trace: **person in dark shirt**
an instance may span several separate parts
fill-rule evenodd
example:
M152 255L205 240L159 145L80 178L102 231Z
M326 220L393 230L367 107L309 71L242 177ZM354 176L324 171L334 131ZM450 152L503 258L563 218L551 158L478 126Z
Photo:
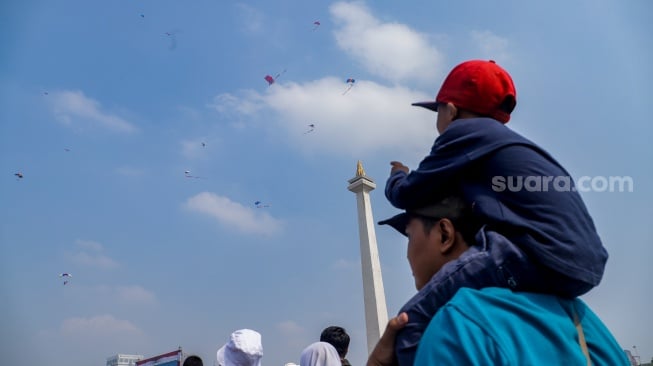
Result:
M346 358L349 348L350 341L350 337L344 328L339 326L329 326L323 330L320 336L320 341L329 343L335 348L341 360L342 366L351 366L350 362Z
M195 355L191 355L186 358L183 363L183 366L203 366L203 362L201 358L200 357Z

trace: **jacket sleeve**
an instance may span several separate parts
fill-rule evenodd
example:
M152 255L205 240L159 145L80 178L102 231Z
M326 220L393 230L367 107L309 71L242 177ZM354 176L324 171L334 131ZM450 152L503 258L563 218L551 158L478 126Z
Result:
M473 170L468 169L479 160L504 147L515 144L521 144L532 145L529 141L511 131L497 121L485 118L455 121L436 139L429 155L419 164L418 168L408 174L401 172L396 172L389 177L386 183L385 192L386 197L393 206L402 209L420 207L430 200L442 198L462 190L461 181L466 180L465 174L474 174Z
M451 194L458 184L460 173L471 161L466 151L472 148L475 141L464 138L449 140L445 133L436 140L429 155L420 162L418 168L407 174L402 171L397 171L389 177L386 183L385 192L386 197L392 205L400 209L414 208L422 206L424 202L446 196Z

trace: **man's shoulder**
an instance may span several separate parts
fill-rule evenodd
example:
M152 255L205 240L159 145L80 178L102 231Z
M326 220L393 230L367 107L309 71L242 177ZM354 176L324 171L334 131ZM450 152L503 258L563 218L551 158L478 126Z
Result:
M425 337L429 334L434 344L440 344L447 337L457 340L465 352L477 352L475 342L482 338L496 347L491 350L499 352L508 359L522 360L513 364L541 364L545 355L555 348L557 361L552 364L578 364L569 360L583 360L575 334L574 313L579 317L589 348L603 350L592 354L592 364L623 365L625 357L620 346L610 331L597 315L580 299L567 299L547 294L516 292L503 288L486 288L479 290L463 288L436 315L426 332ZM437 332L444 327L458 330L457 334ZM521 337L507 337L506 334L519 334Z
M507 288L493 287L481 288L483 289L462 288L458 291L448 304L456 305L490 306L500 306L504 304L514 306L522 303L533 304L539 304L543 306L547 306L553 304L559 304L560 298L554 295L538 293L520 292L513 291Z
M443 308L447 312L464 318L468 317L480 325L486 327L494 327L498 324L511 322L522 317L531 318L536 318L543 322L548 322L551 318L564 316L564 311L560 301L573 301L578 302L580 307L585 305L579 300L564 300L554 295L523 292L515 292L506 288L490 287L478 290L469 288L461 288Z

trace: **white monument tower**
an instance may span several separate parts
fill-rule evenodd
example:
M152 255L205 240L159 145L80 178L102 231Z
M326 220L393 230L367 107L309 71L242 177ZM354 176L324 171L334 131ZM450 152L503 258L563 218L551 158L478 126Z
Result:
M358 160L356 176L348 181L349 183L348 189L356 194L357 202L359 232L364 298L367 337L368 355L372 351L386 327L388 319L384 290L375 231L375 224L372 214L369 192L376 188L374 181L365 175L361 162Z

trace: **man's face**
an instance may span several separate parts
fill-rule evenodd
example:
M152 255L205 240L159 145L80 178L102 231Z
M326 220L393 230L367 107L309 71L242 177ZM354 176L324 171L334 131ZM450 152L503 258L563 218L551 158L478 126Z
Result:
M432 227L428 233L425 233L423 223L421 219L413 217L408 222L406 229L406 233L408 237L407 256L414 278L416 288L418 291L425 286L435 273L442 267L445 262L444 258L439 250L441 237L439 233L437 224Z

